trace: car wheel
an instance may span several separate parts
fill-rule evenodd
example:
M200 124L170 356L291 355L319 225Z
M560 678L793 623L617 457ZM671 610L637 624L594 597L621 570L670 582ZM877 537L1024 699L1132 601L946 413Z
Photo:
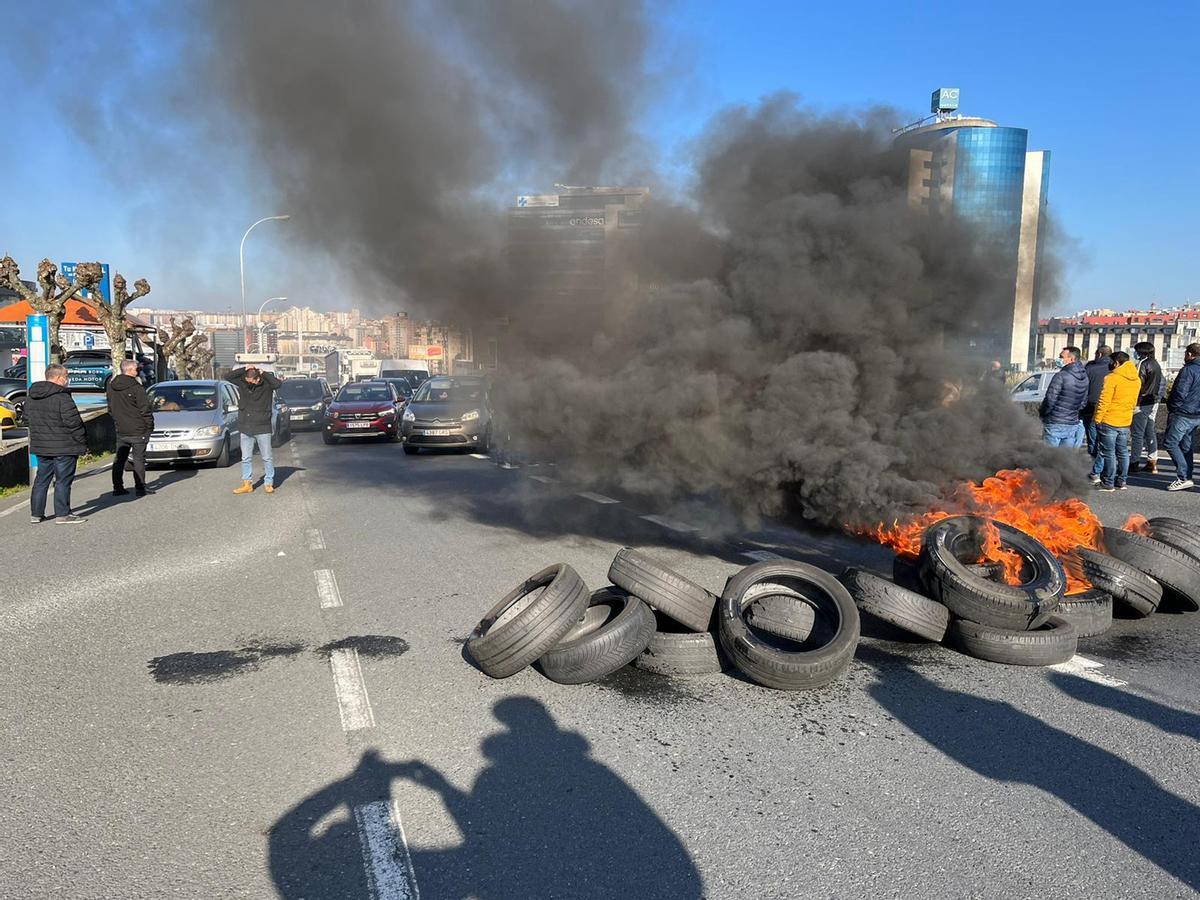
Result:
M216 467L221 468L227 468L231 463L231 456L230 443L227 436L223 441L220 453L215 462Z
M332 445L336 444L338 439L334 437L328 433L323 433L323 442L327 445Z
M406 455L414 455L419 454L421 448L405 444L404 447L404 451Z
M491 426L489 424L484 433L476 451L477 452L485 454L489 452L491 441Z

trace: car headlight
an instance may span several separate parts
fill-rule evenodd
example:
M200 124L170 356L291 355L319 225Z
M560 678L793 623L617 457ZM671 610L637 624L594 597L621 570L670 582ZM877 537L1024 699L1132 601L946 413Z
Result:
M194 429L192 432L192 438L201 438L214 437L220 435L223 427L219 425L215 425Z
M381 418L387 418L391 417L395 415L395 409L389 409L382 411L377 415Z
M335 411L328 411L327 415L331 419L335 419L335 420L339 418L339 413Z
M465 413L461 416L461 421L465 422L470 421L478 420L480 416L480 410L472 410Z
M323 408L321 403L316 403L311 406L311 410L315 411L319 411Z
M405 410L402 417L403 421L410 422L415 421L415 413L410 410Z

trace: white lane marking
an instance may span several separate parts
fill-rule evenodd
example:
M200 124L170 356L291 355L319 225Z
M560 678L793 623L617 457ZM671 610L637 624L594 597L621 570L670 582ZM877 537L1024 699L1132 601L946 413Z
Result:
M698 532L700 529L694 526L675 520L670 519L666 517L654 515L640 516L640 518L678 532Z
M29 501L27 497L24 501L0 512L0 518L10 515L22 509L30 510Z
M761 561L780 560L786 558L779 554L766 550L755 550L753 551L744 551L741 555L756 561Z
M362 674L358 652L354 649L336 649L330 653L330 662L343 730L348 732L376 726L375 721Z
M326 569L315 570L315 575L321 608L333 608L343 606L335 576L332 570Z
M314 551L319 551L327 549L322 533L319 528L306 529L306 536L308 549Z
M544 484L556 483L556 479L547 476L534 474L527 476L531 479Z
M621 501L593 492L579 492L578 496L599 504L617 504Z
M473 453L468 455L472 458L487 460L491 458L488 454L480 453Z
M411 858L396 801L378 801L354 807L354 814L363 855L363 861L371 897L380 900L419 900L419 893Z
M1104 674L1096 670L1104 667L1102 663L1075 654L1070 660L1063 663L1050 666L1048 668L1101 684L1113 687L1124 687L1129 683Z
M28 495L23 500L15 505L0 511L0 518L10 515L22 509L30 510ZM80 473L76 476L76 481L94 473L99 473L110 470L112 465L110 462L102 465L92 467Z

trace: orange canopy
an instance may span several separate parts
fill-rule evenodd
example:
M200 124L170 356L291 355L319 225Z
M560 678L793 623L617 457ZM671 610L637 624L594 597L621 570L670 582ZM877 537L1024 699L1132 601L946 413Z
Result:
M81 300L72 299L67 302L65 315L62 325L69 326L102 327L92 306ZM27 317L36 313L28 301L20 300L0 308L0 324L24 323ZM135 316L126 314L126 326L138 329L153 329L151 324Z

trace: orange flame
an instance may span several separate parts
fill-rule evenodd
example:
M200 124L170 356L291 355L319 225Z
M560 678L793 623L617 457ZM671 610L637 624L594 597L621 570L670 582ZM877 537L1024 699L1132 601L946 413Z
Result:
M1131 514L1122 526L1122 530L1139 534L1149 537L1150 531L1148 519L1144 516L1139 514Z
M979 484L967 482L959 486L941 509L933 510L906 522L893 522L891 526L882 524L862 532L883 544L892 547L897 554L915 557L919 552L924 531L935 522L954 515L971 514L1004 523L1035 537L1057 558L1078 547L1097 548L1102 528L1100 521L1087 504L1076 498L1054 501L1048 500L1044 490L1028 470L1002 470ZM1000 562L1004 564L1006 581L1019 584L1022 560L1019 554L1002 549L998 530L991 526L986 529L982 558L978 562ZM1068 572L1068 594L1090 589L1088 582Z

